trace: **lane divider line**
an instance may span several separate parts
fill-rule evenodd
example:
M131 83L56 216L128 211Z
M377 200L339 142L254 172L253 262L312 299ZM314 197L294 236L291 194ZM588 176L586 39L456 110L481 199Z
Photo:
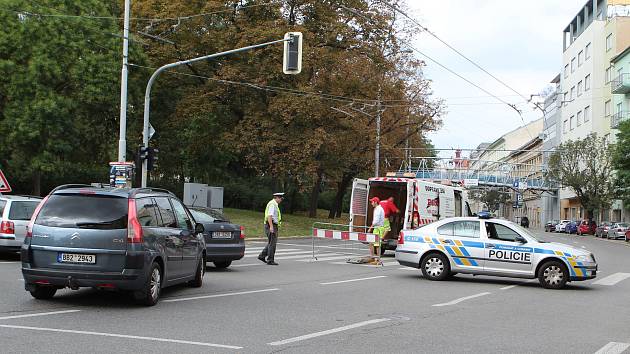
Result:
M313 333L296 337L291 338L279 341L268 343L266 344L273 346L278 346L305 340L340 332L345 331L352 329L392 320L388 318L379 318L381 319L376 319L352 324L323 331Z
M388 277L384 275L381 276L377 276L364 278L361 278L346 280L339 281L329 282L320 283L320 285L330 285L344 283L361 281L366 280L370 280Z
M82 310L64 310L62 311L56 311L40 313L26 314L20 315L16 315L0 317L0 320L14 319L23 318L34 317L51 315L62 314L79 312Z
M475 298L483 296L489 295L492 293L488 292L485 292L477 294L468 296L456 299L449 302L437 304L432 305L432 306L437 307L448 306L455 305L464 301Z
M619 354L623 352L630 347L630 343L610 342L598 350L595 354Z
M226 293L209 295L205 295L190 297L171 299L162 300L162 302L178 302L195 300L204 299L224 297L231 296L259 293L275 291L281 290L277 288L266 289L249 291Z
M195 345L197 346L214 347L228 349L243 349L243 347L210 343L190 341L155 337L150 337L129 335L110 333L98 332L71 330L37 327L9 325L0 325L0 327L4 328L28 330L50 332L90 335L95 336L142 340L160 342L167 342L171 343Z

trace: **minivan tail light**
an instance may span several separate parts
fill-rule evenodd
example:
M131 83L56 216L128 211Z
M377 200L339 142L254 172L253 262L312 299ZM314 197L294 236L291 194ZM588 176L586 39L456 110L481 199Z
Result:
M240 239L245 239L245 235L244 230L245 230L244 226L240 226Z
M39 203L32 215L28 225L27 228L25 237L32 237L32 232L35 221L40 211L43 206L47 201L49 199L50 195L48 195Z
M403 231L400 231L398 241L398 245L400 245L404 244L404 235Z
M7 234L15 234L15 227L13 222L9 221L4 221L0 222L0 233Z
M128 204L128 234L127 243L143 243L143 233L142 228L138 219L137 218L137 214L136 203L135 199L129 199Z

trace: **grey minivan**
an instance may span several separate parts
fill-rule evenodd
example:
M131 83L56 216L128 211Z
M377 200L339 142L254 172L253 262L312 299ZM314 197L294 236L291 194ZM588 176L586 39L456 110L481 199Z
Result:
M165 190L152 188L120 189L114 188L101 188L79 185L65 185L56 188L47 196L33 213L21 251L22 269L26 289L36 299L48 299L53 297L58 289L68 287L75 290L82 287L131 291L138 302L151 306L157 303L162 288L168 286L186 282L195 287L201 287L205 270L206 251L202 224L195 222L188 209L171 193Z

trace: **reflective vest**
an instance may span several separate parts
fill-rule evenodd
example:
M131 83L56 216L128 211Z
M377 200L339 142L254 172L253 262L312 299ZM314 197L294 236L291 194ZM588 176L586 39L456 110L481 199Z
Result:
M281 224L281 214L278 203L274 200L276 199L273 199L269 201L265 209L264 218L264 224L267 224L267 218L270 214L269 212L271 204L275 205L278 215L278 226L282 225Z

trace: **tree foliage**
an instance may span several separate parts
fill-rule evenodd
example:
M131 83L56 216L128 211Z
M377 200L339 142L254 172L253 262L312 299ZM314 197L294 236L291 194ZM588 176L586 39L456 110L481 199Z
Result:
M474 189L470 190L468 196L472 199L484 204L487 210L494 213L499 209L500 205L505 203L510 200L510 194L506 192L494 189Z
M575 193L582 206L588 211L589 219L593 217L594 210L608 207L613 197L614 191L612 161L612 149L605 138L599 138L592 134L583 139L571 140L563 143L558 147L558 151L552 154L549 161L549 173L548 178L560 182L563 186L568 187Z
M617 141L613 155L613 168L615 171L615 183L618 196L623 200L623 203L626 208L630 208L630 133L630 121L623 121L619 127L619 132L617 135Z

